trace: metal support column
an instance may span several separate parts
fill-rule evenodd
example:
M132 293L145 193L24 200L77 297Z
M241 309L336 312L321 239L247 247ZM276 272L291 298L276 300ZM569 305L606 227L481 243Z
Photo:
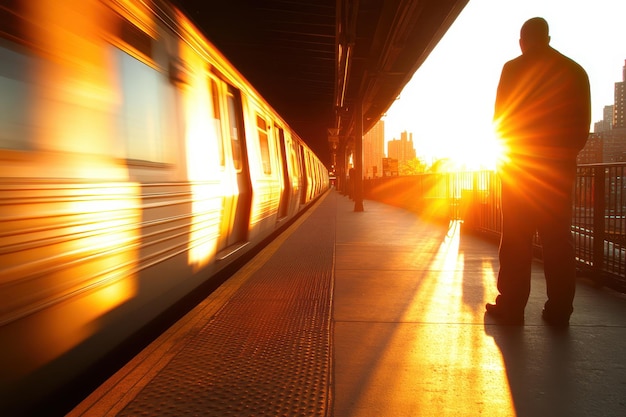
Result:
M356 212L360 212L364 211L363 202L363 155L362 148L363 126L363 122L362 101L358 99L356 113L355 151L354 158L355 171L354 192L354 203L355 201L354 210Z

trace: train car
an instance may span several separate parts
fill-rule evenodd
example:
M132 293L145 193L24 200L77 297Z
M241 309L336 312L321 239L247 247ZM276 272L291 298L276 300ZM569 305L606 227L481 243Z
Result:
M0 415L17 414L38 404L81 375L166 310L259 245L328 189L328 170L289 126L181 12L163 0L3 0L0 4L0 222Z

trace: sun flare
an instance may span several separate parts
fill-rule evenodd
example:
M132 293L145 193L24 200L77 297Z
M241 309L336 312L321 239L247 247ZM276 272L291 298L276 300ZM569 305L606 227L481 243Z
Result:
M456 169L471 170L495 170L498 164L505 155L504 148L496 133L492 131L483 134L479 134L469 138L464 138L449 144L444 155Z

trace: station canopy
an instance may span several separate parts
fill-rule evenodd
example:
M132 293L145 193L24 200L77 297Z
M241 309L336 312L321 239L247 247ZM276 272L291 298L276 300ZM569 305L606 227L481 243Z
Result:
M460 13L469 0L231 0L225 1L173 0L230 61L326 164L332 151L331 136L347 143L354 137L357 102L362 102L363 131L367 132L384 114Z

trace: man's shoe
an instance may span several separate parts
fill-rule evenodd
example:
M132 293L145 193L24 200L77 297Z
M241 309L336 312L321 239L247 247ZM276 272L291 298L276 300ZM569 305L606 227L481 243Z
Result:
M549 326L556 327L569 327L569 320L570 314L556 314L549 311L544 308L542 312L542 318Z
M485 307L488 315L495 319L498 323L502 324L513 325L524 325L524 312L514 312L508 309L504 308L500 305L496 304L487 303Z

